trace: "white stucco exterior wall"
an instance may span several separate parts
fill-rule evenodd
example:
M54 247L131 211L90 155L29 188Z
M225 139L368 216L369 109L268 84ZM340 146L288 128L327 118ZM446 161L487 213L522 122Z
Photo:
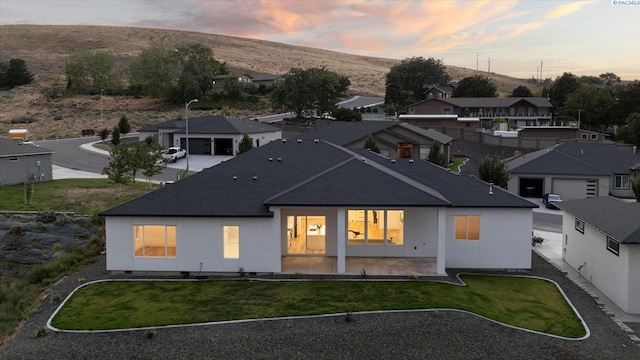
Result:
M590 282L625 312L635 314L640 314L640 286L637 280L640 275L640 266L639 262L640 250L638 245L620 245L619 256L607 250L607 235L585 223L584 234L575 229L575 218L572 214L563 213L563 234L566 244L565 261L585 279Z
M531 208L448 208L446 216L446 268L531 269L531 245L533 212ZM464 216L466 215L475 215L480 216L480 240L455 240L455 216Z
M280 248L278 242L269 240L278 238L280 229L271 217L261 218L249 218L145 217L110 217L106 217L107 267L108 271L214 272L238 272L241 267L246 272L281 272ZM147 258L134 256L134 225L176 225L176 258ZM239 259L223 259L223 226L239 226L240 243L239 248Z

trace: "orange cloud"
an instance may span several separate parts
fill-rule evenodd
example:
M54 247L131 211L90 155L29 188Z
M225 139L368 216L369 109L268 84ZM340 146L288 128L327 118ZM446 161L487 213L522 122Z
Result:
M545 19L555 19L564 17L580 10L586 6L599 2L596 0L589 1L580 1L561 5L550 11L545 14Z

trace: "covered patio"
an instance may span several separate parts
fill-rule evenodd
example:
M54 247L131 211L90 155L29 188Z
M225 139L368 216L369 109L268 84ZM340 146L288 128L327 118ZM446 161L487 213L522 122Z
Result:
M424 276L438 276L436 261L435 257L418 258L380 257L346 257L345 272L339 275L362 275L363 271L369 276L409 276L413 275ZM339 274L337 270L337 257L327 256L282 256L281 261L281 274L303 274L328 275ZM445 273L440 275L447 276Z

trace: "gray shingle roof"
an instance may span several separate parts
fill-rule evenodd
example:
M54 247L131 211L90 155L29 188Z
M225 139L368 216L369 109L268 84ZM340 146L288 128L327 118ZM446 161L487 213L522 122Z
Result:
M229 117L218 115L208 115L200 117L189 118L189 132L193 134L248 134L280 131L279 128L247 118L230 116ZM140 130L142 132L155 132L163 129L172 130L176 133L186 133L186 120L170 120L157 124L148 126Z
M314 139L320 139L340 146L344 146L355 141L365 138L370 135L374 135L379 132L387 130L392 131L394 127L401 126L414 132L421 135L444 144L451 142L453 138L433 130L424 129L408 124L395 121L377 121L347 122L335 121L326 126L314 130L298 136L295 138Z
M51 154L55 151L38 146L34 146L29 144L21 144L14 140L4 138L0 138L0 157L27 155Z
M267 205L342 206L471 206L494 207L536 207L532 203L494 187L494 195L488 195L488 185L473 178L455 174L422 160L399 159L394 165L390 160L364 150L351 151L323 141L290 140L273 142L245 153L211 168L106 211L101 215L110 216L272 216Z
M507 162L510 172L515 173L558 174L591 175L597 176L619 174L629 174L633 166L640 161L640 154L634 154L617 148L613 145L591 142L572 142L561 144L551 148L541 150L514 158Z
M629 202L606 196L608 197L600 197L568 201L557 204L561 209L570 214L575 216L602 232L625 244L640 244L640 202Z

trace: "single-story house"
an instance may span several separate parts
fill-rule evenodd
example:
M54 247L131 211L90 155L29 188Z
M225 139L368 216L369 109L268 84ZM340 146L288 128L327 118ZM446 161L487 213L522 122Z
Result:
M640 236L640 203L625 201L611 197L602 197L564 202L559 205L563 212L563 256L565 261L624 311L631 314L640 314Z
M387 116L383 107L384 103L384 98L380 97L362 96L355 96L351 98L337 103L336 106L340 108L345 108L360 111L362 116L362 121L381 121L388 120L392 117Z
M4 138L0 138L0 186L4 186L36 182L51 181L53 177L51 157L54 151L38 146Z
M244 134L248 134L253 140L254 147L259 147L269 142L283 138L281 130L276 127L243 117L212 115L188 118L189 134L189 153L205 155L235 155ZM155 138L164 148L178 146L186 149L187 122L183 119L165 121L161 123L145 127L139 130L139 140L143 141L150 136Z
M564 200L581 199L592 197L611 196L626 198L632 198L631 181L640 174L631 168L640 162L640 155L620 149L614 144L607 144L591 142L570 142L557 145L553 147L522 155L511 159L506 162L511 178L508 183L508 189L512 192L524 197L541 197L545 193L556 193L561 195Z
M231 83L235 85L236 83L240 88L241 92L247 93L254 87L253 82L253 77L247 74L235 75L237 74L226 74L222 75L217 75L212 78L212 93L217 94L222 94L227 92L227 88Z
M431 145L435 140L440 143L446 159L450 157L450 148L453 138L431 129L424 129L406 123L395 121L353 122L327 121L325 125L299 136L299 138L307 138L324 140L343 147L352 149L363 148L366 141L369 136L373 137L383 156L394 158L415 158L426 159ZM317 120L316 127L323 122Z
M377 258L420 258L434 261L437 274L445 274L445 268L531 269L531 252L532 210L536 205L504 190L468 176L456 174L423 160L409 159L391 159L363 149L350 150L322 140L299 139L276 141L244 153L232 159L101 213L106 223L107 270L114 272L128 271L135 272L202 273L232 272L281 273L284 258L331 257L335 264L335 273L345 273L345 262L352 257Z

